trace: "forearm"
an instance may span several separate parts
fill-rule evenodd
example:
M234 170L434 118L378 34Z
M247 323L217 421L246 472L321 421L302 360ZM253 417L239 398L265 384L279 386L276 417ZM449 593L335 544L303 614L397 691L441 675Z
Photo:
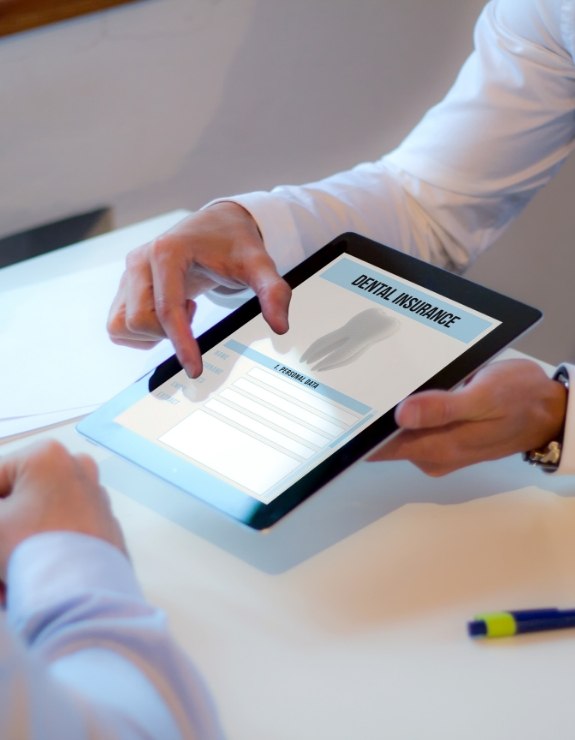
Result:
M142 597L126 560L119 552L101 542L73 535L73 562L63 562L58 540L61 535L56 533L27 541L16 552L10 567L8 593L8 618L30 650L27 664L13 664L20 684L25 690L25 711L19 710L22 721L32 717L38 722L39 734L25 737L103 737L220 738L210 702L200 679L186 657L171 639L162 613L147 604ZM68 716L75 729L72 735L67 724Z
M29 740L39 740L46 737L62 738L72 737L81 739L88 736L88 729L80 707L77 702L70 701L66 694L47 674L45 668L34 657L30 655L20 640L6 628L4 618L0 615L0 654L3 668L0 672L0 736L5 740L18 740L23 737ZM101 733L95 737L103 737Z
M464 269L470 260L470 253L445 228L432 206L438 197L438 191L430 188L424 183L415 180L393 165L385 157L377 162L361 164L349 171L336 174L317 182L299 186L280 186L267 193L258 192L236 196L232 199L249 211L258 224L267 248L282 274L341 233L353 231L441 266L457 270Z

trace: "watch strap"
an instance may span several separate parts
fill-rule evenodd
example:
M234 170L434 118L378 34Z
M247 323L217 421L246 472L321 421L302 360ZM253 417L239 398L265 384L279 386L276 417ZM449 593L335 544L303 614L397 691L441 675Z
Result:
M546 472L555 472L559 466L562 451L564 432L564 424L558 438L550 441L541 448L530 450L524 453L523 457L529 464L537 466ZM560 383L569 391L569 374L567 369L563 364L557 368L552 379Z

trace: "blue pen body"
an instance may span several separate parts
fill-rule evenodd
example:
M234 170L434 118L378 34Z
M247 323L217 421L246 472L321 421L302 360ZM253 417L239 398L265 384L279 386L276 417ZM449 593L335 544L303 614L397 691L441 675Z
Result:
M517 628L517 634L575 627L575 610L562 610L551 608L513 611L510 612L515 620Z
M511 610L477 615L473 621L468 624L468 634L473 637L506 637L520 634L571 628L575 627L575 610L562 610L555 608L541 608L526 610Z

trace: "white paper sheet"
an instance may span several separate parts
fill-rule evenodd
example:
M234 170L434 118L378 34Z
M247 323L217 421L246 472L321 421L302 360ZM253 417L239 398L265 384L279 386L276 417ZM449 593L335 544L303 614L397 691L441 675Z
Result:
M98 406L90 406L73 409L68 409L58 412L7 419L0 419L0 439L4 439L18 435L26 434L28 432L56 425L62 422L81 417L93 411Z

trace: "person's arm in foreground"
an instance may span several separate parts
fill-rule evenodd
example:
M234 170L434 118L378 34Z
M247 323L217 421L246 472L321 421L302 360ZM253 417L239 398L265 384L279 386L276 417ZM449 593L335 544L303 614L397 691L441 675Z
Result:
M30 740L50 738L61 740L147 738L221 738L207 694L191 665L169 636L164 615L144 600L127 557L121 531L112 513L106 493L99 485L96 464L85 455L72 456L58 443L43 443L21 453L0 460L0 578L6 587L6 612L0 616L0 736L5 740Z

